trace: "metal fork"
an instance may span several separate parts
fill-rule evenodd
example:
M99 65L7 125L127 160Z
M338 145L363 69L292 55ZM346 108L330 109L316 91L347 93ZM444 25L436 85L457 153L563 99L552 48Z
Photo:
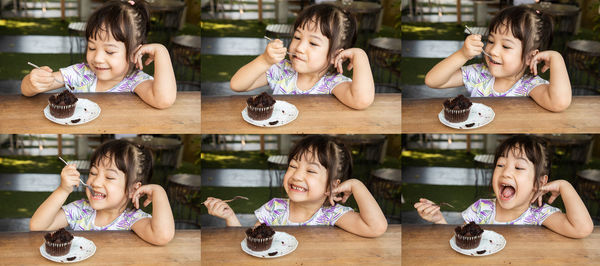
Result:
M29 65L34 67L38 69L42 69L40 67L30 62L27 62ZM59 79L54 78L55 81L60 84L64 84L65 83L58 80Z
M474 34L470 28L466 25L465 26L466 30L470 33L468 34L472 34L470 35ZM484 51L486 50L482 50L482 53L487 56L491 58L492 56L490 55L486 52Z
M91 193L92 192L94 191L91 186L87 184L80 179L79 178L80 183L89 189L90 189ZM66 164L64 165L68 165L68 164L64 159L59 156L57 157L64 163Z
M223 202L228 203L226 202L231 202L238 199L250 200L246 197L242 196L235 196L234 198L226 200L223 200ZM200 204L203 204L207 201L205 201Z
M266 36L263 36L264 38L270 41L272 41L272 39ZM295 53L291 53L286 51L286 53L289 55L293 55L291 56L295 55Z

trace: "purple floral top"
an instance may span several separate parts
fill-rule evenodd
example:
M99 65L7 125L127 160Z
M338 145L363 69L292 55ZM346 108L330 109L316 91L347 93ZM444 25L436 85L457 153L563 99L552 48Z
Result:
M539 207L535 205L531 205L521 216L514 220L509 222L499 222L495 221L496 210L495 199L480 199L471 205L469 208L462 212L462 217L466 223L473 221L478 224L500 224L523 225L542 225L544 220L556 212L560 212L560 209L543 203L543 206Z
M81 199L62 206L63 211L65 212L66 218L72 230L78 231L93 230L91 231L112 230L131 230L131 226L141 219L153 217L150 214L146 213L139 209L135 210L126 210L118 217L108 225L103 227L99 227L94 224L96 216L96 210L94 210L86 199Z
M273 94L332 94L332 90L339 84L345 82L350 82L353 80L339 73L332 75L324 75L311 89L304 91L297 88L297 81L298 73L293 69L289 60L285 59L279 63L273 65L267 70L266 74L269 85L273 90Z
M311 218L304 222L298 223L289 221L289 199L274 198L255 211L255 215L260 222L275 226L286 225L299 225L303 226L308 225L327 225L334 226L337 220L347 212L349 211L353 211L352 208L338 204L334 206L320 208Z
M91 70L87 64L83 63L79 63L65 68L60 69L64 82L75 90L73 92L95 92L97 83L97 75ZM131 75L127 76L120 82L112 88L105 92L134 92L135 88L141 83L147 80L153 80L153 77L140 70L135 70Z
M507 96L512 97L516 96L525 97L537 86L543 84L548 84L549 82L538 76L522 76L507 92L497 92L493 89L494 85L495 79L489 71L488 67L483 64L474 64L472 65L461 67L463 82L471 97L503 97Z

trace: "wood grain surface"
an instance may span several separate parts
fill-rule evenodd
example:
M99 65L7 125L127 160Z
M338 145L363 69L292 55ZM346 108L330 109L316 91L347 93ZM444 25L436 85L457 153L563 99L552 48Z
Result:
M202 265L262 265L266 263L280 265L379 265L383 264L398 265L401 259L401 225L390 225L385 234L377 238L364 238L347 232L337 227L309 226L297 227L273 227L277 231L282 231L292 235L298 240L298 247L293 252L281 257L267 259L254 257L245 253L241 248L241 242L245 237L244 231L248 228L240 227L218 228L203 229L202 238Z
M492 230L502 235L506 240L506 246L497 253L486 256L474 257L461 254L452 249L449 242L453 235L456 225L402 225L402 265L463 265L467 264L488 265L492 264L513 265L551 264L556 265L597 265L600 261L600 227L596 226L592 234L585 239L573 239L562 236L542 226L489 225L482 225L483 230Z
M492 108L495 113L495 117L491 123L476 129L455 129L446 126L439 121L438 114L442 109L442 103L446 100L441 98L423 99L404 99L402 109L402 133L508 133L586 133L600 133L600 96L574 96L569 108L562 112L556 113L545 110L528 97L470 98L474 102L484 104Z
M242 117L241 112L246 106L246 100L249 96L209 96L203 97L202 112L202 134L233 134L237 133L254 134L397 134L401 133L401 94L376 94L374 102L371 106L364 110L355 110L344 105L332 95L277 95L273 97L277 100L283 100L295 105L299 112L298 117L288 124L278 127L265 128L255 126L246 122Z
M200 134L200 123L201 97L200 92L178 92L176 101L171 107L161 110L152 107L141 100L137 95L129 93L85 93L76 94L77 97L90 100L98 104L101 109L100 115L94 120L82 125L70 126L57 124L45 118L43 110L48 104L49 94L45 93L30 97L19 95L0 95L0 133L11 134L33 133L38 134L98 134L103 133L116 134L121 133L138 134L149 133L153 134L190 133Z
M155 246L144 241L132 231L70 231L76 236L80 236L92 241L96 247L96 252L91 257L76 264L77 265L109 265L113 264L128 265L170 265L174 264L191 265L200 265L200 248L201 230L177 230L174 239L165 246ZM40 252L40 247L44 242L44 232L0 232L0 264L5 265L60 265L43 257Z

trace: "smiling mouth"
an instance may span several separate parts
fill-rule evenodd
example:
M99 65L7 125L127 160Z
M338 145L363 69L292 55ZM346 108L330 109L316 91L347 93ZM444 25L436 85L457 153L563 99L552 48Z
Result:
M306 189L305 188L293 185L290 185L290 187L293 191L294 190L301 192L305 192L308 190Z
M106 198L106 194L101 193L91 190L90 189L91 198L95 200L101 200Z
M107 68L95 67L97 71L98 70L108 70L111 68Z
M516 192L516 190L512 185L506 184L501 184L500 193L500 197L501 199L506 201L511 199L515 196Z
M489 61L494 64L501 65L501 63L494 60L490 57L488 57Z

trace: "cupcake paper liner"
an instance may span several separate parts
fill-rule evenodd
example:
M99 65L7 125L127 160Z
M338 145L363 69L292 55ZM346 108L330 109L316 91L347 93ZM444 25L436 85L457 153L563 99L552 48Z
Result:
M54 243L46 241L45 244L46 252L51 255L54 256L62 256L66 254L70 251L70 247L72 243L72 240L66 243Z
M271 246L273 238L273 236L266 238L253 238L255 237L246 236L247 244L248 248L249 248L254 251L261 251L268 250Z
M254 120L265 120L271 117L274 107L274 105L273 105L269 107L254 107L247 104L248 114L248 116Z
M450 122L454 123L466 121L468 119L471 108L471 107L461 110L448 109L442 105L444 110L444 118Z
M460 235L455 233L455 237L457 246L463 249L472 249L478 247L480 243L482 235L476 236L471 236L469 237Z

